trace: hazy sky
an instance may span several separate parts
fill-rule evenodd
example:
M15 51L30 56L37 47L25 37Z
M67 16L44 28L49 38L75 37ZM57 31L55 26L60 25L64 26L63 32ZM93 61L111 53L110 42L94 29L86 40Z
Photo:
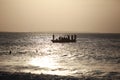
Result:
M108 33L120 33L120 0L0 0L0 31L17 32L60 32L90 32L95 33L93 32Z

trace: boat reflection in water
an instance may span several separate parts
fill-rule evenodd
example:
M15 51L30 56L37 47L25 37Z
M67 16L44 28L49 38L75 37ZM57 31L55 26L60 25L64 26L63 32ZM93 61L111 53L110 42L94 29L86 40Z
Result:
M55 35L53 35L53 39L51 41L54 43L67 43L72 42L76 42L76 35L69 35L62 37L60 36L59 38L55 39Z

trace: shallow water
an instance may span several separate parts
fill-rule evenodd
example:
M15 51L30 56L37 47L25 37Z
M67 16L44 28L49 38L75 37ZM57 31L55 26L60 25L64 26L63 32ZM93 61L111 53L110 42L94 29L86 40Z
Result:
M92 76L99 77L107 75L111 75L110 73L114 72L116 76L120 76L120 50L120 34L77 34L77 42L75 43L53 43L51 42L52 36L52 34L34 33L0 33L0 71L17 72L29 72L37 74L42 74L40 73L47 74L59 75L63 75L67 76L68 75L80 77L81 76ZM56 38L60 35L66 35L64 34L57 34Z

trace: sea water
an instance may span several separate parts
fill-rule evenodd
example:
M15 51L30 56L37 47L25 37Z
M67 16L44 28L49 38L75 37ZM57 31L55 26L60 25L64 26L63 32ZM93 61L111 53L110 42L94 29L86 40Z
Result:
M96 34L80 33L82 34L77 33L77 42L75 43L53 43L51 42L52 38L52 34L44 33L0 33L0 71L13 72L20 72L40 74L43 73L43 74L60 75L81 77L82 76L87 76L102 77L106 75L112 76L110 75L120 76L120 34ZM63 36L67 34L55 34L55 37ZM72 34L68 34L66 35L70 35Z

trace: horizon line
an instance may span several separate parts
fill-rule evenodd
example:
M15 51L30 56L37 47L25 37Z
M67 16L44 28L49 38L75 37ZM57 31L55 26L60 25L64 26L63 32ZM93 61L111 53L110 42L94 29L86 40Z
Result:
M34 31L15 31L17 32L13 31L0 31L0 33L53 33L57 34L61 33L65 33L68 34L66 33L71 34L75 34L73 33L77 34L81 34L79 33L83 34L85 33L86 34L120 34L120 31L119 33L115 32L46 32Z

